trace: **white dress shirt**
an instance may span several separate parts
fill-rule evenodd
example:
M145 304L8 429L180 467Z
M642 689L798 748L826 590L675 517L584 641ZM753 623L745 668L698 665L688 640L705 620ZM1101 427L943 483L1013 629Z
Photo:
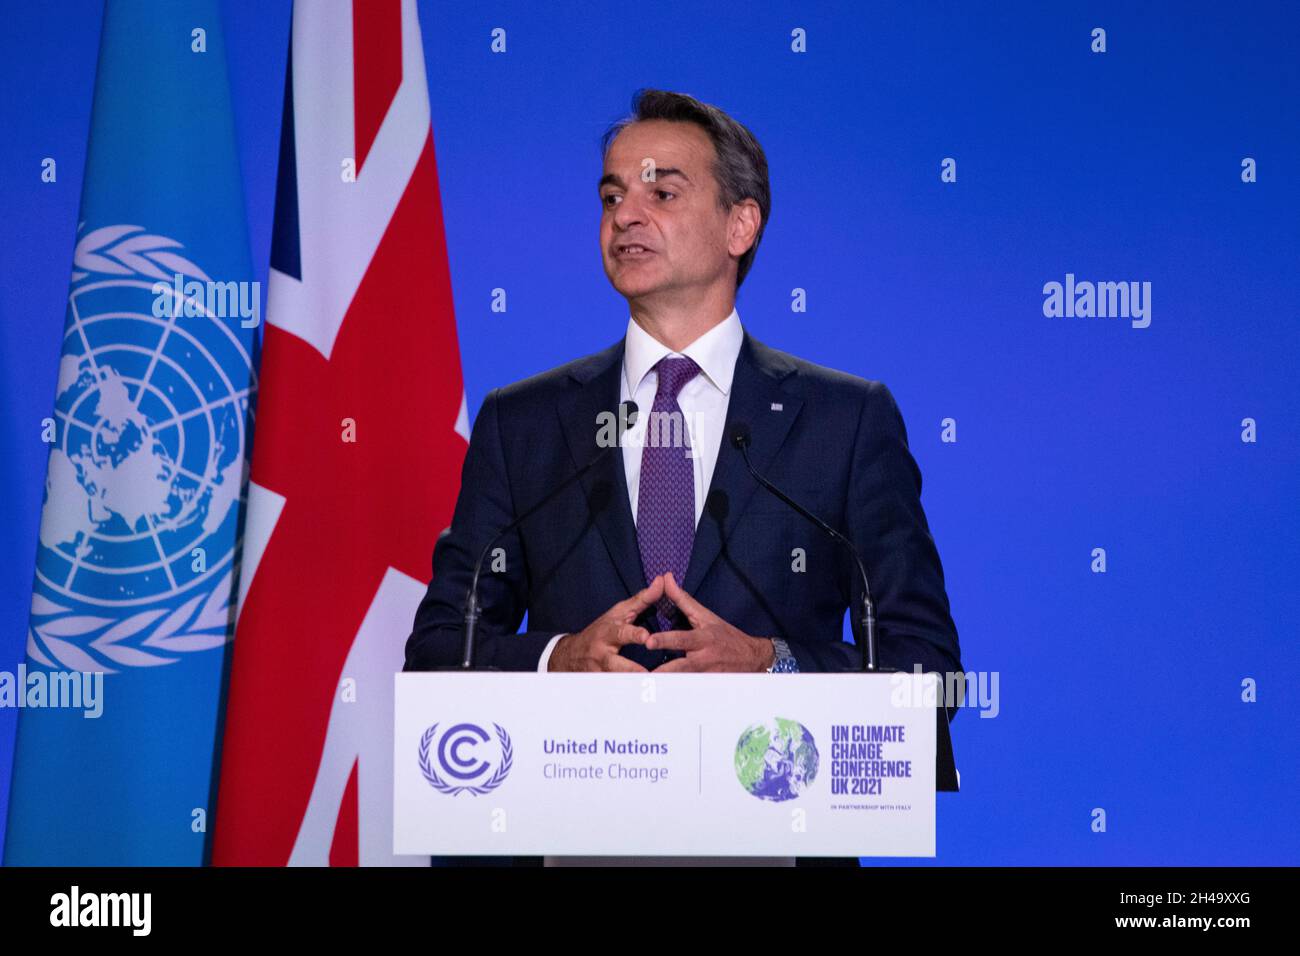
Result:
M658 385L658 374L654 366L666 356L689 356L699 367L701 372L684 385L677 398L690 441L690 451L694 464L694 491L695 521L698 526L720 449L735 368L744 333L735 308L725 319L695 340L681 352L675 352L654 338L630 318L626 334L622 373L620 377L620 401L633 400L640 411L636 422L623 437L622 451L630 508L635 523L638 509L639 485L644 442ZM546 673L552 650L564 634L558 634L548 643L539 660L538 670Z

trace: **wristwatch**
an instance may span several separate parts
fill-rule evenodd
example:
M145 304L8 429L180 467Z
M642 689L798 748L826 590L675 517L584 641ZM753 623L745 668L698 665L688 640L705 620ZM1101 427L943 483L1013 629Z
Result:
M771 638L774 650L774 662L767 670L768 673L797 673L799 669L796 659L792 653L788 644L783 638Z

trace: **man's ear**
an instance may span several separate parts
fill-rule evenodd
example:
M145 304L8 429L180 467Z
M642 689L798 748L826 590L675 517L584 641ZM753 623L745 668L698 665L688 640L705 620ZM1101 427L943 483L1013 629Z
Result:
M741 257L754 245L761 223L761 212L757 202L752 198L746 198L735 204L729 212L729 221L728 250L730 255Z

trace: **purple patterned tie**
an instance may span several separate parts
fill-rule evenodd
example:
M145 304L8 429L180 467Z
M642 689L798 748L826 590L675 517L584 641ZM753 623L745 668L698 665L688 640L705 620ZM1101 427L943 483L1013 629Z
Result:
M700 372L699 366L687 357L664 357L656 366L658 373L657 391L646 429L638 491L637 530L640 551L647 584L662 573L671 571L679 586L683 584L692 549L695 530L694 461L690 454L690 437L677 398L682 388ZM657 603L656 612L660 630L672 629L673 604L666 596Z

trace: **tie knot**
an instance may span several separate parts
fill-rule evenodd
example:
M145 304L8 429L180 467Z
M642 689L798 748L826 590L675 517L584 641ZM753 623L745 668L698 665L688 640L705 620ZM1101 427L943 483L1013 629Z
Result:
M699 366L689 357L678 357L666 356L656 364L658 375L657 398L667 397L675 400L682 388L700 372Z

